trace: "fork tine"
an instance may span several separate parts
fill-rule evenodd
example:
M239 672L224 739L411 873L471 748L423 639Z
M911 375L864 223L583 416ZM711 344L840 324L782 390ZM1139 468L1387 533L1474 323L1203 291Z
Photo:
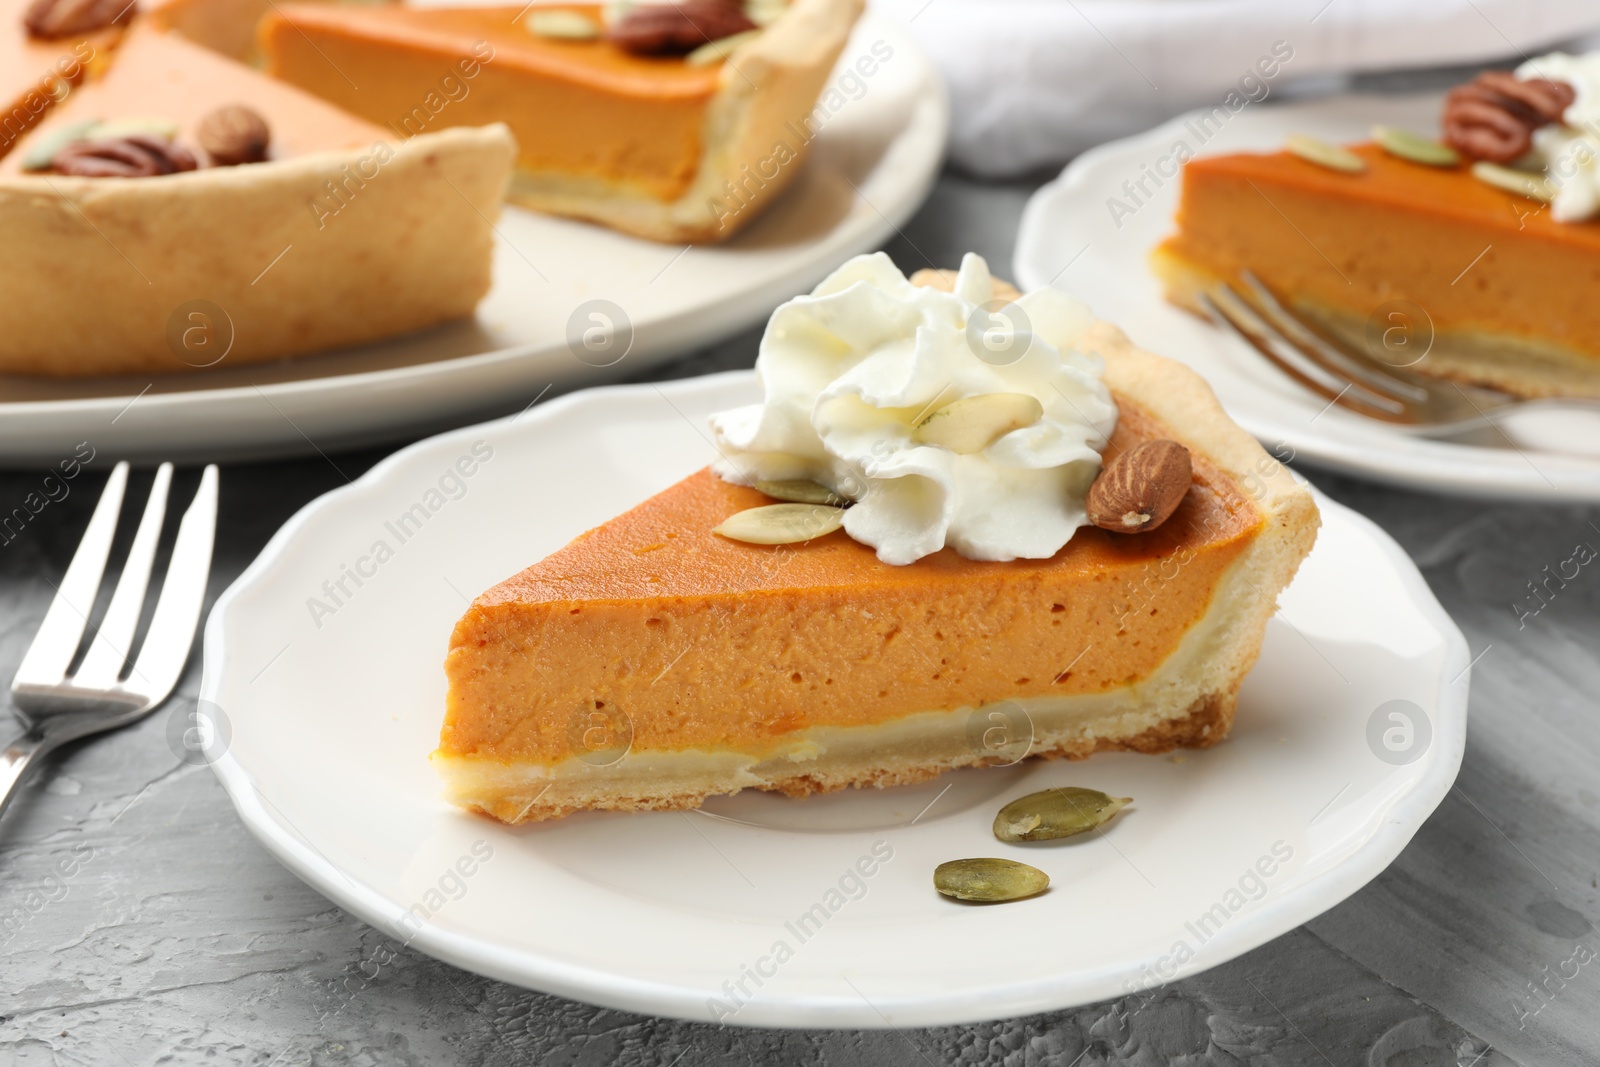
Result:
M168 569L145 641L125 687L136 691L150 703L164 700L178 680L187 661L205 597L216 526L218 490L218 467L207 465L194 498L180 522Z
M13 688L22 685L54 685L61 682L75 654L97 594L116 529L128 475L128 464L124 460L114 467L81 541L38 630L14 677Z
M1397 421L1404 410L1398 402L1371 392L1310 361L1302 363L1288 354L1293 353L1303 359L1303 354L1282 340L1275 330L1257 316L1231 289L1224 285L1219 287L1216 295L1220 300L1207 293L1199 294L1198 301L1214 324L1249 345L1290 378L1317 395L1366 416L1389 421ZM1274 340L1286 346L1280 352Z
M1287 309L1278 299L1251 271L1245 270L1240 275L1254 299L1253 304L1293 344L1310 359L1377 392L1398 400L1422 403L1428 399L1429 391L1380 366L1366 356L1308 326L1301 318Z
M143 604L163 523L173 468L171 463L164 463L158 468L148 501L120 577L102 622L79 669L73 677L73 685L91 688L113 688L128 657Z

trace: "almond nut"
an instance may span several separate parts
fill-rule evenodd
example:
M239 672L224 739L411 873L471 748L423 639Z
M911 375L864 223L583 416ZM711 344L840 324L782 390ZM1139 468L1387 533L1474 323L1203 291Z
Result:
M269 128L265 120L259 113L244 105L233 104L220 107L204 115L197 123L195 137L216 166L230 166L261 162L266 159L271 137Z
M1107 464L1090 488L1085 502L1089 521L1102 529L1125 533L1145 532L1157 528L1175 511L1188 491L1192 478L1192 466L1189 452L1183 445L1171 440L1146 441L1121 454Z

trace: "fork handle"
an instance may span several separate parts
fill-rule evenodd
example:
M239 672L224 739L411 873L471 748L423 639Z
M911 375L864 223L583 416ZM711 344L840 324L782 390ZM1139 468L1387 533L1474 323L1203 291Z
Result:
M31 730L10 742L0 754L0 815L2 815L11 799L18 793L30 769L38 759L55 747L55 742L37 731Z

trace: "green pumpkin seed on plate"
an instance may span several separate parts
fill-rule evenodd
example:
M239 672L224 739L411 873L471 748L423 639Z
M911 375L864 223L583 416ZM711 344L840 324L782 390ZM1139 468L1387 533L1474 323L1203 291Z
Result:
M993 832L998 840L1009 843L1060 839L1088 832L1106 823L1133 798L1113 797L1099 791L1075 787L1056 787L1024 796L1005 805L994 819Z
M1047 888L1050 880L1046 873L1029 865L1015 861L995 858L968 858L941 863L934 872L934 887L942 895L973 902L991 903L1015 900L1033 896Z

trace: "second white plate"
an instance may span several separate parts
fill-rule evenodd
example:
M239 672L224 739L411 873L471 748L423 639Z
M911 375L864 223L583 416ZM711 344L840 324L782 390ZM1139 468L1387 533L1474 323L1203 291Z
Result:
M920 205L938 173L948 128L948 104L941 82L923 51L896 22L868 13L857 27L811 119L811 153L793 183L762 217L723 246L671 246L633 238L600 227L506 207L498 224L493 287L471 320L388 342L285 362L152 378L60 380L0 376L0 464L54 464L87 439L102 457L202 461L326 450L459 423L469 416L508 410L553 383L614 380L761 322L780 302L809 289L847 257L881 246ZM616 331L612 345L579 359L568 332L602 326L608 320ZM853 65L870 55L870 77Z
M1296 458L1381 481L1438 492L1551 501L1600 501L1600 458L1543 451L1530 447L1486 447L1414 438L1325 403L1289 380L1241 343L1167 302L1147 263L1150 250L1172 231L1180 181L1174 177L1157 186L1159 172L1169 170L1179 142L1200 153L1276 149L1296 131L1341 144L1365 139L1375 122L1428 131L1437 125L1439 96L1401 98L1352 96L1278 106L1252 106L1234 116L1201 146L1186 115L1141 135L1104 145L1078 158L1030 200L1021 223L1014 266L1018 282L1026 289L1053 284L1087 301L1099 316L1121 325L1140 346L1187 363L1207 378L1233 417L1282 459ZM1124 184L1144 183L1131 214L1111 211L1111 203L1134 204Z
M1466 644L1403 552L1368 520L1324 499L1321 536L1270 625L1261 660L1244 685L1234 734L1214 749L1161 756L1117 754L956 773L923 786L793 799L756 793L715 800L701 813L584 814L516 830L448 807L426 756L436 744L446 689L442 663L452 626L472 596L707 463L715 455L704 434L706 415L759 397L751 371L680 382L582 391L511 419L452 432L411 446L296 515L217 604L206 627L203 696L226 723L214 768L246 824L293 872L392 939L488 976L620 1009L731 1024L834 1027L928 1026L1033 1013L1131 994L1227 960L1299 925L1347 897L1391 862L1450 788L1464 751L1468 663ZM990 832L996 809L1017 795L1070 783L1136 798L1105 834L1008 852ZM946 859L1000 854L1019 856L1049 872L1054 885L1036 899L990 908L956 904L933 891L932 869Z

